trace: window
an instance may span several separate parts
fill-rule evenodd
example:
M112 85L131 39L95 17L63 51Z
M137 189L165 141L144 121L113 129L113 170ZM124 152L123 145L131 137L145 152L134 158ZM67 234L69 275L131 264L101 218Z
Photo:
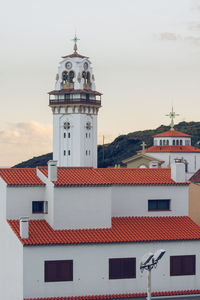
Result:
M176 140L176 145L179 145L179 140Z
M71 154L69 149L68 152L68 156L72 155Z
M173 140L173 145L175 145L175 140Z
M48 202L46 201L32 201L32 213L48 213Z
M68 281L73 281L73 260L60 260L56 261L45 261L45 272L44 276L45 278L45 282L49 282Z
M64 138L66 138L66 133L64 133Z
M194 255L186 255L184 256L170 256L170 276L176 276L191 275L195 275L196 273L196 256Z
M86 132L86 137L87 139L88 135Z
M70 131L68 134L68 138L72 137L71 136Z
M72 83L73 83L73 79L75 76L74 72L72 71L70 71L69 74L69 82Z
M169 145L169 140L167 140L166 143L166 145Z
M182 140L180 140L180 145L183 145Z
M66 154L66 150L64 150L64 157Z
M162 146L162 140L160 140L160 146Z
M87 154L87 149L86 151L86 156Z
M136 258L111 258L113 259L109 259L109 279L119 279L132 278L136 278Z
M158 200L148 200L148 211L163 210L170 210L170 199L162 199Z

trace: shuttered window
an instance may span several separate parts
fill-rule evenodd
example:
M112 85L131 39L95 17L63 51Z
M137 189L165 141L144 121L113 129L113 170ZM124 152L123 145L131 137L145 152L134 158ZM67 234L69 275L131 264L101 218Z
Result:
M45 282L50 282L69 281L73 281L73 260L59 260L55 261L45 261L45 275L44 273L45 278Z
M136 278L136 258L112 258L110 259L109 260L109 279L119 279L132 278Z
M183 256L171 256L170 259L170 276L174 276L191 275L195 275L196 273L196 256L194 255L187 255Z
M153 211L158 210L162 211L163 210L170 210L170 199L159 199L157 200L148 200L148 211Z

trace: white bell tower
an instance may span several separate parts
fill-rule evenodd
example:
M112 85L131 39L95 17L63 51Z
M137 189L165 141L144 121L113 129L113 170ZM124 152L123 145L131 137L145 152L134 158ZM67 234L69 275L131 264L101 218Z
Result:
M49 105L52 109L53 115L53 160L58 160L58 166L84 166L97 167L97 121L98 111L101 106L101 93L97 92L95 86L95 80L89 58L81 55L77 53L77 38L75 35L74 42L74 53L70 55L64 56L58 67L58 72L56 79L55 90L49 93Z

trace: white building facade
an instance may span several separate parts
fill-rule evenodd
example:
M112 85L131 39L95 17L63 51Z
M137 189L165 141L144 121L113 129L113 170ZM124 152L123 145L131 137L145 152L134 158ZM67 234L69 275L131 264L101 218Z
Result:
M53 159L58 161L58 166L90 166L97 167L97 123L98 111L101 106L101 93L96 91L94 75L89 58L81 55L77 53L77 47L75 42L74 53L63 57L59 65L58 72L56 79L55 90L49 93L49 106L51 107L53 114Z
M152 272L152 293L164 292L169 298L177 293L186 297L188 289L192 295L200 294L200 256L199 252L200 242L200 227L188 217L188 182L180 182L179 165L176 170L177 176L175 182L171 177L175 178L170 169L105 169L56 167L55 162L50 162L48 168L42 167L35 169L6 169L0 170L0 186L1 210L0 226L2 242L0 249L1 264L0 275L0 298L7 300L39 299L44 300L51 298L58 300L79 296L87 298L92 295L97 295L95 299L102 299L106 295L107 299L116 298L145 297L146 285L146 274L141 274L139 267L141 257L149 251L154 252L159 248L166 249L166 254L159 264L158 269ZM126 274L121 274L115 262L127 265L131 265ZM179 261L180 268L174 271L173 267L174 259ZM26 216L22 229L18 219ZM183 263L187 266L192 263L192 267L181 270ZM55 272L60 275L55 278ZM24 230L25 237L22 236Z
M166 168L170 167L172 163L176 160L181 160L185 163L186 175L186 179L190 179L195 172L200 169L200 149L191 146L191 136L187 134L183 133L177 131L172 128L172 129L166 132L161 133L154 136L153 146L146 149L145 150L146 153L153 158L163 161L162 168Z

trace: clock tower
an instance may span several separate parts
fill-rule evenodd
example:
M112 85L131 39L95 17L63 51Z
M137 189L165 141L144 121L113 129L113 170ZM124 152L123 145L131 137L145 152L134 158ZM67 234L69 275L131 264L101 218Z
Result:
M58 160L58 166L66 166L71 167L76 166L87 167L97 167L97 121L98 111L101 106L101 96L102 94L96 91L94 75L89 58L78 54L77 49L77 38L75 35L74 42L74 53L63 57L59 65L56 80L55 89L49 93L49 106L51 107L53 114L53 160Z

